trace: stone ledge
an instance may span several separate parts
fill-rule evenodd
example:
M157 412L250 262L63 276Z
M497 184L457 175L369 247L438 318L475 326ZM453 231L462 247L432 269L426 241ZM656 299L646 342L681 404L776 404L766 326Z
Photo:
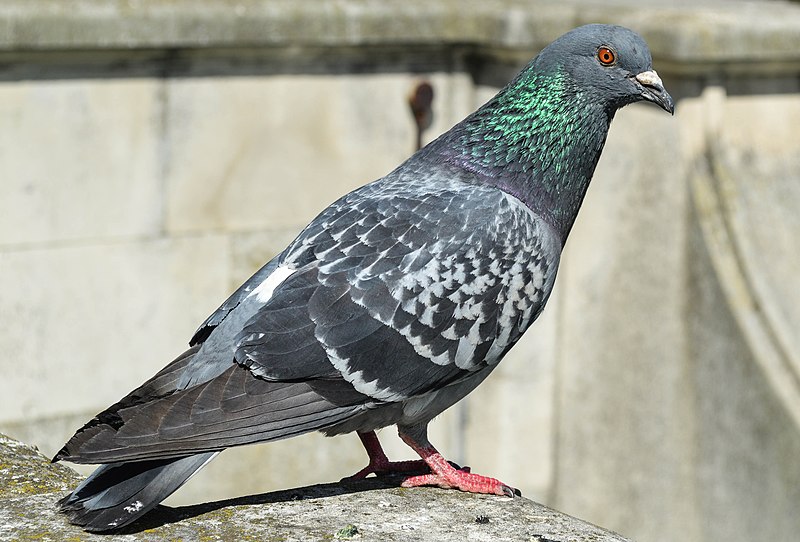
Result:
M0 4L0 51L281 47L286 46L418 45L468 45L486 48L537 50L568 29L589 22L613 22L634 27L645 35L657 60L688 64L705 63L800 63L800 6L778 2L687 3L666 7L631 0L536 3L524 0L483 0L469 3L467 10L462 0L328 0L271 0L206 1L188 0L83 0L72 2L57 0L7 0Z
M434 489L401 489L384 480L370 479L352 484L324 484L178 508L158 507L137 525L114 538L121 541L204 540L285 540L290 541L347 539L392 541L435 540L439 542L471 540L481 541L512 540L559 542L627 542L625 538L523 498L510 499ZM55 504L67 488L78 482L79 476L66 467L52 464L33 448L0 435L0 540L100 540L106 537L84 533L56 512Z

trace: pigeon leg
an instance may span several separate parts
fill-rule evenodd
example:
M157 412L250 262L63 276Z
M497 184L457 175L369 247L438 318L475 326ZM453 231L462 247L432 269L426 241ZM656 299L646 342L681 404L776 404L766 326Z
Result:
M373 473L378 476L393 473L401 473L425 471L428 467L426 462L420 460L402 461L390 462L382 448L378 438L374 431L357 433L369 457L369 464L363 469L353 475L342 480L353 480L362 479Z
M486 494L504 495L510 497L521 495L520 491L505 484L496 479L472 473L467 469L457 469L442 456L427 439L427 425L411 427L398 427L398 432L401 439L420 455L433 473L429 474L409 477L401 483L402 487L437 486L446 489L455 488L466 492Z

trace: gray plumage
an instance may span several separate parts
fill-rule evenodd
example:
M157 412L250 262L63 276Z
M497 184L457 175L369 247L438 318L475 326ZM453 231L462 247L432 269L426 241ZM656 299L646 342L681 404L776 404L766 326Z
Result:
M652 73L646 45L636 34L618 27L596 25L574 30L546 49L493 100L383 178L345 195L315 218L285 250L240 287L195 333L189 350L140 387L87 423L53 459L105 464L61 503L63 512L88 530L105 531L130 523L161 501L218 452L232 446L275 440L319 429L329 435L357 431L362 434L396 423L402 434L424 437L426 423L480 384L542 311L552 289L562 248L598 159L614 111L627 103L646 98L671 111L672 101L657 81L629 83L637 74ZM600 45L610 45L621 59L617 68L603 66L578 78L571 76L577 52L594 59ZM546 113L590 128L583 146L580 132L568 138L543 134ZM544 143L549 157L533 152ZM612 69L624 70L618 81ZM628 84L616 94L608 90Z

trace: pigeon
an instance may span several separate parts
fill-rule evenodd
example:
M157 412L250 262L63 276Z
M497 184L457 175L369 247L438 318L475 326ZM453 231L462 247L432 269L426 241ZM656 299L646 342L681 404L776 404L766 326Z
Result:
M85 424L52 459L102 465L58 504L71 522L93 532L117 530L146 514L224 449L319 431L329 436L355 432L365 447L370 463L351 478L401 473L404 487L431 486L512 497L519 492L500 481L449 463L427 439L427 423L480 385L541 313L553 288L561 252L591 180L616 110L633 102L648 101L674 114L674 103L652 66L651 55L643 37L621 26L591 24L569 31L546 47L497 95L385 176L348 193L321 212L289 246L246 281L196 331L187 350L150 379ZM421 457L418 461L389 462L375 431L396 424L400 438Z

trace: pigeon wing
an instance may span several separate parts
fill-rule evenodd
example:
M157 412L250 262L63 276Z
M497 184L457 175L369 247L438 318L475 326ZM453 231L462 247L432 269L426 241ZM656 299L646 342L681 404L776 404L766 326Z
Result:
M401 180L368 185L333 204L288 248L281 264L298 268L247 323L237 339L236 361L262 378L273 381L344 379L366 398L393 403L440 388L499 361L541 311L552 286L560 248L551 229L514 198L496 189L433 178Z
M275 258L263 266L226 299L219 308L210 315L199 327L195 332L190 341L190 347L203 343L211 334L218 325L243 301L252 293L253 289L260 284L275 271L278 265L278 258Z

